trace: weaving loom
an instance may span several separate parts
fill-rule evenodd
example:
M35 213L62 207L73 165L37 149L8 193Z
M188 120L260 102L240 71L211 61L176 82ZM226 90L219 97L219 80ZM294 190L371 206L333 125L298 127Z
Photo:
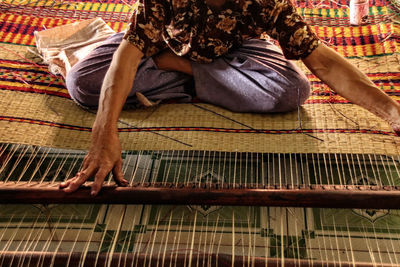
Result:
M128 188L114 188L111 176L98 198L90 198L87 187L72 195L60 194L57 183L75 174L79 168L90 140L90 131L95 115L81 109L71 101L61 77L48 72L47 67L36 54L33 32L81 20L102 17L115 32L125 28L131 9L130 4L122 0L96 1L23 1L5 0L0 3L0 143L0 266L400 266L400 213L398 209L400 190L400 140L385 122L338 96L302 66L312 84L312 95L303 107L296 112L270 115L233 113L204 103L159 105L155 108L123 111L120 118L119 129L123 152L125 178L131 181ZM400 84L398 4L380 0L370 2L368 25L349 27L347 0L333 1L296 1L298 10L314 28L318 36L367 74L376 85L398 101Z

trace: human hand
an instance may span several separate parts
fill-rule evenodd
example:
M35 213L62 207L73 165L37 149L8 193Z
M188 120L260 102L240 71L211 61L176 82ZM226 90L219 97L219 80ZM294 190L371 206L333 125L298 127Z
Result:
M90 178L94 176L94 182L91 188L91 195L96 196L100 190L107 175L112 171L113 177L118 185L123 186L128 186L128 181L124 179L122 171L121 144L116 131L108 133L104 131L100 132L93 132L92 139L92 143L88 154L85 156L81 170L72 178L60 184L60 188L65 192L70 193L75 191Z

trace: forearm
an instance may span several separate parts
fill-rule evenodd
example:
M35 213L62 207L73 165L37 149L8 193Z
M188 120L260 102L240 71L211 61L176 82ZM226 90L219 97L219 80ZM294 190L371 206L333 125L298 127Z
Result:
M123 41L114 55L112 62L109 69L106 74L101 91L98 110L95 122L93 127L94 133L99 132L116 130L117 126L117 122L121 111L125 103L126 99L132 88L133 82L142 54L136 47L134 47L125 41Z
M124 73L119 72L120 68L116 66L111 66L106 75L102 86L98 109L96 119L93 128L94 132L101 130L108 130L117 128L117 123L120 113L125 102L130 89L129 86L130 77L127 77Z
M178 56L175 54L170 50L167 50L160 53L153 58L155 63L159 69L169 71L176 71L184 73L189 75L193 75L191 64L189 60L183 57Z
M334 51L324 45L320 45L310 56L303 60L307 67L319 78L335 91L350 101L363 107L387 121L393 126L399 124L400 116L400 105L372 83L367 76L360 71L345 59Z

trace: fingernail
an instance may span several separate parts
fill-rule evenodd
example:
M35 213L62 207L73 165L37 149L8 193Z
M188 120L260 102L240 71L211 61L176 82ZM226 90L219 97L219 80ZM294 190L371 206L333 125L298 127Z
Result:
M97 195L97 192L94 190L91 191L91 196L93 197Z

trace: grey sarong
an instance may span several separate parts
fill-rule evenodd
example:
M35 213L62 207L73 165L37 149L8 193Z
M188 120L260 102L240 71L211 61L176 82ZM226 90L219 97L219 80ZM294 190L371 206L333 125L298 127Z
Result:
M173 99L182 103L190 102L195 94L200 101L218 105L233 111L242 112L282 112L294 110L306 100L310 93L310 86L306 77L292 62L285 59L280 49L268 41L253 39L244 42L243 46L236 50L217 59L213 63L203 64L192 62L193 77L183 73L159 70L151 57L142 59L139 66L131 91L126 101L126 105L137 105L136 92L140 92L150 100L155 102ZM109 67L114 53L121 42L124 33L117 33L109 38L101 45L95 49L85 58L72 67L66 78L67 88L72 98L81 105L91 108L97 107L101 88L105 74Z

